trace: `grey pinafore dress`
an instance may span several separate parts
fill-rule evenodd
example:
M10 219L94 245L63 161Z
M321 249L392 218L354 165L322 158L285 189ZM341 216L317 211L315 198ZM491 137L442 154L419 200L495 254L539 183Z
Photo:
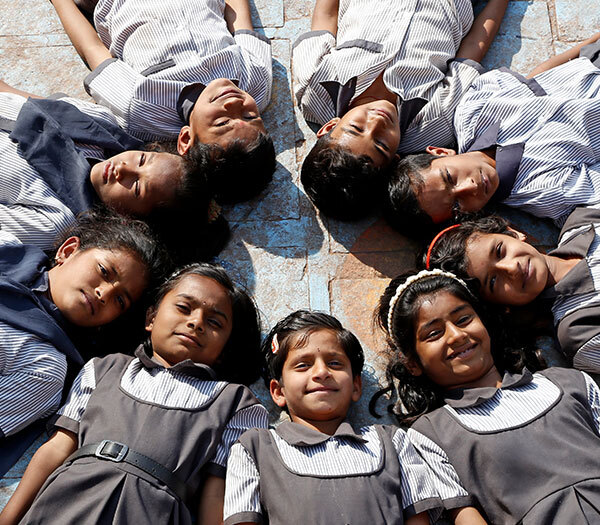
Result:
M420 451L413 430L427 437L443 450L456 470L464 487L476 498L491 524L578 525L600 523L600 439L588 397L586 381L582 373L571 369L553 368L538 373L558 388L556 397L547 408L528 421L500 431L474 431L466 426L444 407L422 417L413 426L408 434ZM522 377L517 379L519 386L532 381L532 375L526 369ZM473 407L490 397L480 388L483 397L471 396Z
M133 450L149 457L171 470L179 479L187 483L190 493L195 494L207 473L224 476L224 468L212 463L228 422L237 411L257 405L258 401L245 386L212 381L213 395L194 409L180 409L149 402L137 396L143 390L134 390L142 378L148 397L161 388L172 397L172 384L165 385L164 366L153 378L149 372L160 366L142 352L140 347L136 353L138 359L118 353L86 364L93 366L95 386L79 422L62 414L53 425L78 433L80 447L109 439L126 444ZM83 457L62 466L51 475L21 523L108 524L191 524L191 517L187 505L159 480L132 465L104 460L93 457ZM177 364L179 372L203 373L190 361ZM197 509L198 499L193 496L189 502L191 509ZM193 384L180 374L178 380Z

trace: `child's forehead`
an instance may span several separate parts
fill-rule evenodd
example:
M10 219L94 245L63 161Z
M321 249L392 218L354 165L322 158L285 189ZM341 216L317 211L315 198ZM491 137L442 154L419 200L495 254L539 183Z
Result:
M339 340L338 334L335 330L327 328L318 328L316 329L306 329L292 334L288 352L288 357L303 354L316 353L324 351L333 352L339 352L346 353Z

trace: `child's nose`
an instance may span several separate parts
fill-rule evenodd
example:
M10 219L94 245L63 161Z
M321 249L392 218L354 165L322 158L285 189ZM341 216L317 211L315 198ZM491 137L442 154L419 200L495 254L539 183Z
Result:
M469 177L460 181L460 183L456 185L455 190L455 195L459 197L462 196L469 196L474 194L478 191L478 186L475 180Z
M188 317L187 322L187 326L192 329L201 332L203 331L203 316L202 312L197 310L193 310Z
M447 326L448 340L449 343L453 343L461 341L467 336L466 332L460 327L451 322L449 322Z

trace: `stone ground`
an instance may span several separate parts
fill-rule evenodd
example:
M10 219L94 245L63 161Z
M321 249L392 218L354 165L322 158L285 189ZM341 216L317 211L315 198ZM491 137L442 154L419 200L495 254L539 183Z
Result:
M273 40L274 80L272 102L264 114L265 124L275 140L278 164L274 180L261 197L227 211L233 233L231 242L218 261L253 293L262 313L265 329L290 312L302 307L330 312L358 335L364 346L367 358L363 399L355 406L353 418L365 422L374 421L368 411L368 400L377 388L385 362L382 355L385 347L382 337L373 327L372 313L380 294L391 278L414 265L415 244L394 232L377 216L351 225L328 220L317 214L299 184L300 163L316 138L302 119L293 100L291 85L291 47L296 38L309 29L313 0L249 0L253 6L255 27ZM42 95L60 92L88 99L81 83L88 70L70 44L50 3L44 0L29 0L18 4L13 0L0 0L0 78L19 88ZM488 68L507 66L523 74L530 72L537 64L597 31L600 24L597 0L511 0L499 33L483 64ZM509 216L541 246L550 246L557 233L544 222L511 212ZM28 460L27 456L0 482L0 509L14 490ZM265 390L258 385L255 392L271 409Z

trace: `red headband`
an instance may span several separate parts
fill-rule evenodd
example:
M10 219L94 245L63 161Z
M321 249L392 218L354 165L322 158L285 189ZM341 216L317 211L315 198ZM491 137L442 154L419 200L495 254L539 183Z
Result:
M432 250L435 244L439 239L441 237L448 231L461 226L461 224L454 224L444 229L437 234L433 239L430 244L428 248L426 259L426 269L430 271L430 258Z

